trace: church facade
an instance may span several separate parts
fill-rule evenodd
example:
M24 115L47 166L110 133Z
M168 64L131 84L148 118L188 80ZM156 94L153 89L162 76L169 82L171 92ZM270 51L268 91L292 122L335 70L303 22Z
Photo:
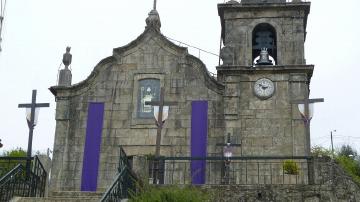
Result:
M139 37L127 45L113 50L113 55L100 61L89 76L84 81L71 85L71 70L64 70L60 75L59 85L49 87L56 99L56 126L51 177L51 186L53 190L68 191L104 191L111 183L117 171L120 145L129 156L139 156L155 154L157 128L154 117L154 107L147 102L159 100L163 88L165 102L175 102L168 109L168 115L162 130L160 156L176 157L223 156L223 147L218 145L225 143L229 133L230 142L239 145L233 149L233 156L257 157L262 156L309 156L310 138L304 127L304 122L296 104L292 104L293 100L308 98L310 81L314 69L314 65L307 65L304 56L304 43L306 36L306 23L311 3L294 1L290 3L280 0L267 1L267 3L243 0L242 2L232 1L218 5L218 10L221 21L223 46L220 56L223 62L217 69L217 77L210 75L203 62L188 53L187 48L178 46L167 39L160 30L161 24L159 15L155 9L150 12L145 30Z

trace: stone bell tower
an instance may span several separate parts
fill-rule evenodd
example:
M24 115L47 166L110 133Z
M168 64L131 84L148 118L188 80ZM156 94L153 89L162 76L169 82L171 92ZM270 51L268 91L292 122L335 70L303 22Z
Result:
M309 155L310 145L310 139L306 134L303 120L297 106L291 101L308 97L310 80L312 76L314 65L307 65L304 56L304 44L306 37L306 29L307 19L310 9L310 3L297 0L291 2L284 0L244 0L240 2L232 0L217 6L221 22L223 47L220 54L223 64L217 67L218 78L226 87L224 100L225 104L225 119L227 131L232 134L232 139L241 144L234 155L245 156L304 156Z

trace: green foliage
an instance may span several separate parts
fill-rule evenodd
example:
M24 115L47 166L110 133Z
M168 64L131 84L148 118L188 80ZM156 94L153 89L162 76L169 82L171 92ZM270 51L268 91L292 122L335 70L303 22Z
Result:
M27 153L26 151L25 151L21 148L17 148L9 151L4 152L3 156L8 157L26 157Z
M341 155L343 156L338 156L336 159L337 163L339 163L342 168L352 177L354 181L358 183L360 186L360 162L357 161L347 156Z
M332 155L332 154L331 150L327 149L323 148L325 147L318 146L314 146L311 150L312 156L319 157L331 157Z
M26 163L26 161L14 160L8 160L0 159L0 177L1 177L17 166L19 164L23 164L24 167ZM26 157L27 153L21 148L17 148L12 150L4 152L2 156L5 157Z
M141 191L138 195L134 195L129 201L130 202L203 202L208 200L208 198L207 194L195 187L186 187L182 188L175 186L168 186L164 187L154 186L148 186L142 190Z
M299 168L296 162L292 160L285 160L283 163L283 169L285 174L290 174L295 175L299 174Z

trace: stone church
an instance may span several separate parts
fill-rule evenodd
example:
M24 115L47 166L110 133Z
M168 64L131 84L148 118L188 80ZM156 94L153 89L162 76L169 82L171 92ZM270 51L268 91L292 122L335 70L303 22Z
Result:
M211 157L223 155L223 147L218 145L226 143L229 135L229 142L237 145L233 150L232 155L238 157L263 157L268 156L279 157L286 156L305 157L309 155L310 145L310 138L304 126L304 121L297 104L292 104L292 100L300 100L308 98L311 78L315 66L307 64L304 55L307 19L310 9L310 3L297 0L290 2L283 0L248 0L236 1L232 0L218 5L221 28L222 47L220 53L222 64L216 67L218 76L212 76L202 61L189 53L186 47L179 46L170 41L161 30L161 21L155 6L148 15L144 32L133 41L124 46L113 49L113 55L103 59L94 68L91 74L81 82L76 84L71 84L71 71L67 68L71 61L70 47L64 55L65 69L61 70L58 86L49 87L56 100L56 126L51 177L51 189L63 191L103 191L111 184L117 171L120 145L129 157L155 155L157 128L154 117L154 107L148 102L160 100L162 89L165 102L176 103L166 107L166 118L161 132L160 155L168 157Z

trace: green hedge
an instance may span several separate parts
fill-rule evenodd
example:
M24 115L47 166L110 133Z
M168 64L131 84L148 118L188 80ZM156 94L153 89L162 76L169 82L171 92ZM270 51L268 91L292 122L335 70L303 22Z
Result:
M195 187L186 187L182 188L175 186L168 186L164 187L154 186L148 186L138 194L131 197L132 198L128 201L131 202L201 202L208 201L208 197L207 194Z
M360 185L360 162L357 161L349 157L345 156L338 156L336 159L336 160L341 166L353 179L356 183Z

